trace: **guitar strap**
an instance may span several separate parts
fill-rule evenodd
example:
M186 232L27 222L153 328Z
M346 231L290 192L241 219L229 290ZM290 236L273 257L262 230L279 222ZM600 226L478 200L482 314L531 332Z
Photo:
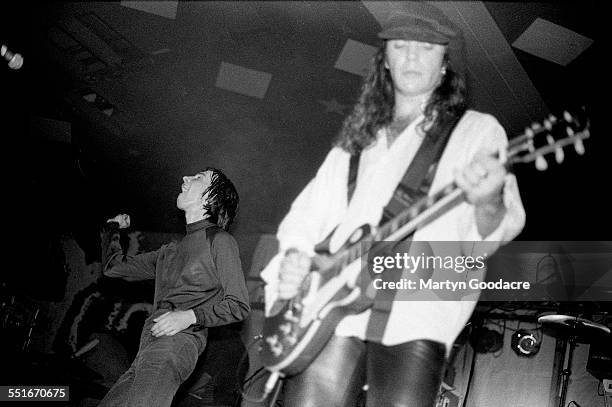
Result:
M446 121L441 128L437 137L426 136L415 156L395 190L389 202L384 209L380 224L384 224L427 194L431 186L437 169L437 165L453 130L462 116L458 116ZM381 341L387 325L391 308L396 294L396 290L387 289L378 291L377 289L366 331L366 340L377 342ZM385 274L385 281L399 281L403 273L394 272ZM410 236L403 240L411 240Z
M347 180L347 207L351 200L356 186L361 150L358 150L350 156L349 167L349 172ZM337 228L336 226L327 236L326 238L316 245L315 244L314 250L316 253L323 254L329 254L329 247L331 239L333 235Z
M347 205L351 201L356 185L359 163L361 154L361 150L357 150L356 152L351 155L349 165L349 170L347 188Z

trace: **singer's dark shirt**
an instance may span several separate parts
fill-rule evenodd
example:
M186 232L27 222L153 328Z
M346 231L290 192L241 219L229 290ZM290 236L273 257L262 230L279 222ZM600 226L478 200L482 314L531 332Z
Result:
M154 314L158 309L179 310L193 309L197 320L196 324L188 329L199 331L204 328L224 325L245 319L250 311L248 296L236 241L229 233L205 219L186 225L186 236L178 243L174 242L164 245L158 250L134 256L125 256L120 253L110 254L109 243L112 233L107 234L103 260L105 276L120 277L130 281L155 279Z

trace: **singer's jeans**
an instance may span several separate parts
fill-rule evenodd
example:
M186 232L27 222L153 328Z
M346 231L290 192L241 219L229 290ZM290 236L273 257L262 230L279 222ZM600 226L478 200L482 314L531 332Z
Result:
M180 384L186 380L195 368L198 358L205 346L202 337L187 331L183 331L171 336L154 337L150 332L156 313L147 319L141 335L139 350L131 366L116 382L99 405L105 407L153 407L170 406L174 396Z
M439 390L445 357L445 348L443 344L427 340L417 340L394 346L386 346L372 342L366 342L353 338L334 336L309 367L303 372L287 380L284 385L284 407L342 407L355 406L364 384L368 383L366 407L433 407Z

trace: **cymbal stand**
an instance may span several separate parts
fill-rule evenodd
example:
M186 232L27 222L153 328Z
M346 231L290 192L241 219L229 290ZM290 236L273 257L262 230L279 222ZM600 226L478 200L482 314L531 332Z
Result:
M562 379L561 392L559 403L558 407L565 407L565 402L571 374L573 355L576 344L577 337L571 334L568 339L569 347L568 360L566 368L561 372Z

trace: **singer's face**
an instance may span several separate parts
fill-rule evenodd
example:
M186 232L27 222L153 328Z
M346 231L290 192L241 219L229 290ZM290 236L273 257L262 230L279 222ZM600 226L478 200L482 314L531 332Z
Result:
M177 198L177 207L180 209L185 210L193 208L202 208L207 199L208 194L204 194L210 186L212 181L212 171L207 171L205 172L196 174L192 176L184 176L180 192Z

